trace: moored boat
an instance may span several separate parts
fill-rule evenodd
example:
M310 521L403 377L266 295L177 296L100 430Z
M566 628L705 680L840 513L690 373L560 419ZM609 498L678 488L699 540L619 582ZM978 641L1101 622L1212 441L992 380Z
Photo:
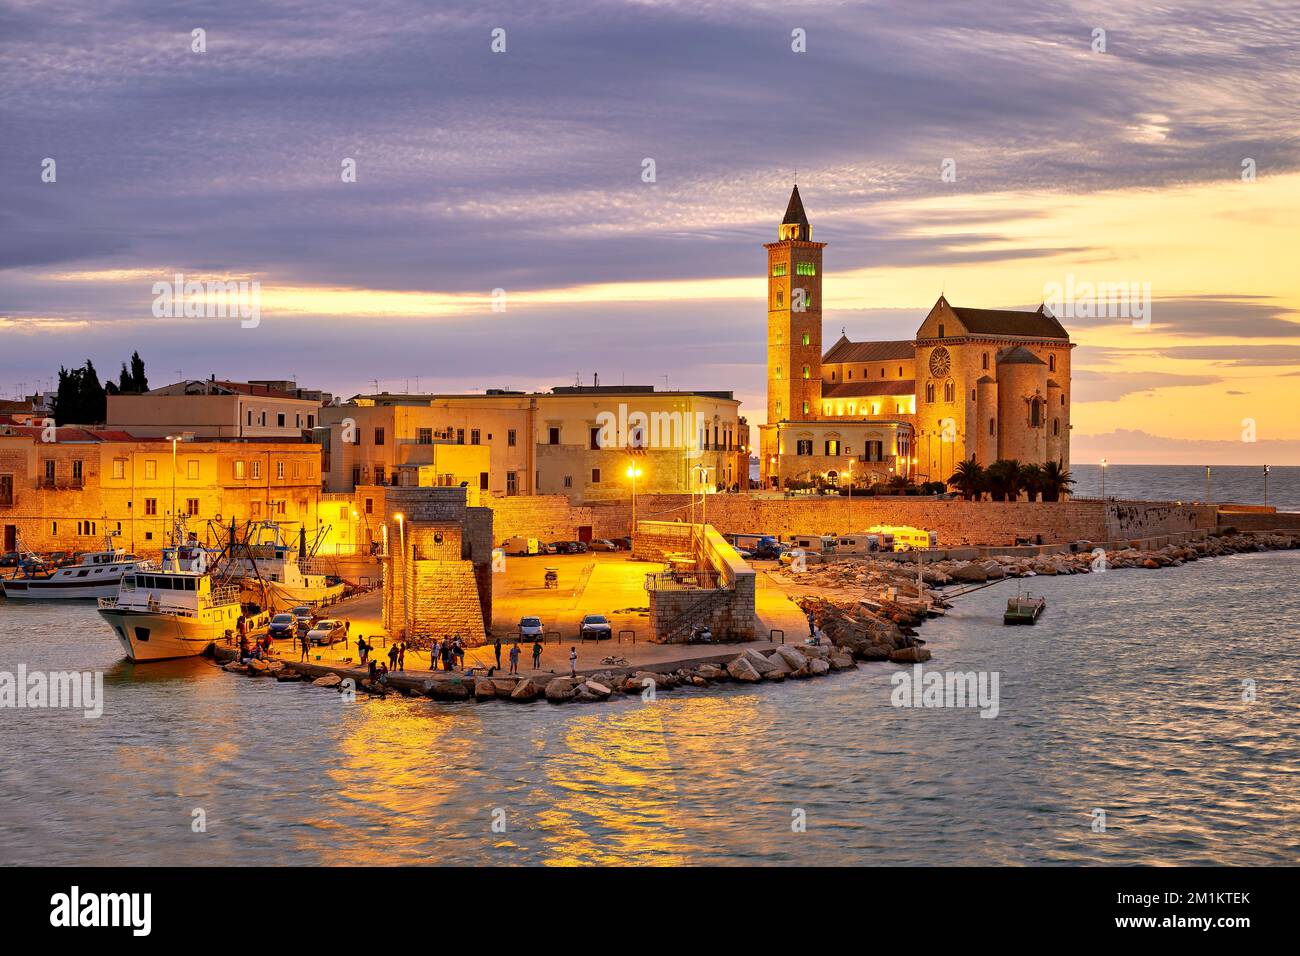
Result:
M1044 597L1036 597L1026 594L1008 599L1007 608L1004 614L1004 625L1034 624L1043 612L1046 606L1046 601Z
M25 563L14 577L0 580L0 592L8 599L28 600L43 599L63 600L103 598L115 595L125 575L141 567L150 567L149 563L138 559L124 549L113 548L111 537L106 539L105 550L83 553L76 564L54 569L44 569L37 563Z

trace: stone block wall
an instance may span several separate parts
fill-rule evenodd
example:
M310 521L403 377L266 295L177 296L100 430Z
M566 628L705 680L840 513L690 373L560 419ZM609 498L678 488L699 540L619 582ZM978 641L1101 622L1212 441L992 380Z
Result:
M650 617L655 640L662 642L685 642L687 633L670 633L673 625L685 615L698 611L699 619L708 624L717 640L753 640L757 626L755 573L715 529L704 525L700 531L701 544L697 558L700 569L717 572L722 586L716 589L653 590L649 592ZM683 522L638 522L634 543L634 556L657 561L670 552L689 552L692 547L692 526Z

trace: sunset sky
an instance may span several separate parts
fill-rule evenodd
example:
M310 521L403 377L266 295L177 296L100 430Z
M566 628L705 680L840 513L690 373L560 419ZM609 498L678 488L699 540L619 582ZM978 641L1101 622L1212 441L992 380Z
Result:
M957 306L1036 307L1052 282L1150 283L1151 320L1063 318L1075 342L1073 456L1076 461L1300 463L1300 4L881 2L599 2L152 3L108 0L93 4L3 2L0 15L0 398L52 385L59 367L93 359L105 379L137 348L155 386L184 377L290 378L346 396L370 390L544 389L581 380L736 391L752 425L764 418L764 257L795 181L825 255L825 339L909 338L940 291ZM175 275L260 281L262 320L255 329L228 318L154 318L152 285ZM493 28L506 30L506 52L491 52ZM341 163L355 158L357 182L342 182ZM191 51L193 29L205 29L207 52ZM806 30L807 53L791 50L794 29ZM44 159L56 160L56 182L41 181ZM654 159L656 182L642 182L644 159ZM505 289L505 311L492 311L494 288ZM955 161L956 182L940 177L945 159ZM1094 30L1105 30L1105 52L1094 52Z

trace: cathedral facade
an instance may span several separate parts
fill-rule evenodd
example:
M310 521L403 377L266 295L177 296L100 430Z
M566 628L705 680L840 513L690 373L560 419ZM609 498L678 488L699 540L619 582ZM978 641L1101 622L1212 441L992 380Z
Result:
M796 185L775 242L768 244L767 424L760 426L761 483L770 490L811 481L862 486L900 475L917 482L946 481L960 461L973 457L984 467L999 459L1016 459L1024 464L1059 460L1069 468L1070 360L1073 346L1063 325L1043 307L1031 312L954 307L941 295L910 340L853 343L843 336L822 352L822 243L815 242Z

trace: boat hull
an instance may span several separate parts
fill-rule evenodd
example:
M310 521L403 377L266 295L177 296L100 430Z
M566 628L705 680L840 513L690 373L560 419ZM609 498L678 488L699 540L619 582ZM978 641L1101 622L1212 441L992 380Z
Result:
M112 597L118 593L121 576L111 579L98 580L92 584L73 581L67 583L42 579L6 579L0 582L0 592L9 600L91 600L103 597Z
M216 640L223 640L227 631L235 629L239 611L238 604L212 609L212 619L206 620L186 616L117 608L100 608L99 613L112 627L128 658L135 662L163 660L202 655Z

